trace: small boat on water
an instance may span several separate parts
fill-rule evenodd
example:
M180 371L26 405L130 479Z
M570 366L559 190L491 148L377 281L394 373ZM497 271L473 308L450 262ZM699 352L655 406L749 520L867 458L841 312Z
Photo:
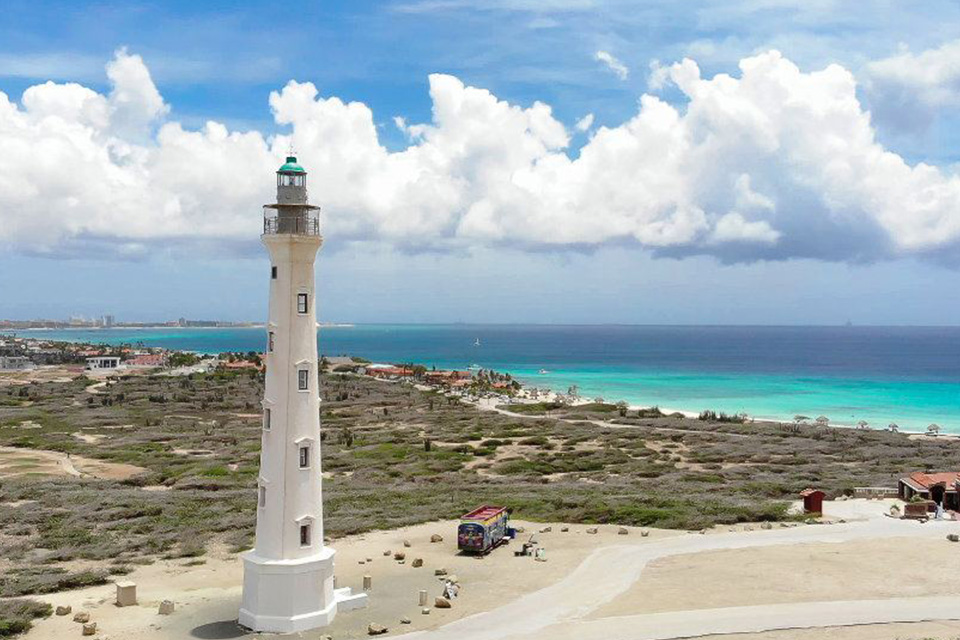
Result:
M476 338L474 344L475 347L477 347L481 346L481 343L479 338Z
M549 371L545 369L540 369L538 373L541 375L544 375L549 373Z

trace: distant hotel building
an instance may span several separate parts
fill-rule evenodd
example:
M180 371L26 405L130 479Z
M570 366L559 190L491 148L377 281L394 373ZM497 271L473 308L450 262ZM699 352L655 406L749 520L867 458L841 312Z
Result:
M120 366L120 358L115 356L95 356L86 358L86 369L92 371L114 370Z

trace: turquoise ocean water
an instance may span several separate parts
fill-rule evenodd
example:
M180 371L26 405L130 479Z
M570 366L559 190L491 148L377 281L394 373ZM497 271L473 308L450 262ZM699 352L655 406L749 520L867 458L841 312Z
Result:
M690 411L709 409L787 420L798 414L814 417L824 414L837 424L854 425L861 419L880 429L895 421L903 430L923 431L931 422L941 425L945 431L960 433L960 327L753 327L482 325L359 325L320 329L320 352L327 355L349 354L385 362L418 362L439 367L463 368L473 365L510 372L527 384L559 390L578 384L582 395ZM26 331L20 335L113 344L133 343L207 352L263 350L264 330L257 328L203 329L160 329L60 330Z

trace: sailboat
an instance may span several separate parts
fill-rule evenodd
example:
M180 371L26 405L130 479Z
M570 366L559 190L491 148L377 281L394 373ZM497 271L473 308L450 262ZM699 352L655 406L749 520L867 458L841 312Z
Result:
M474 346L477 347L481 346L481 343L479 337L475 339Z

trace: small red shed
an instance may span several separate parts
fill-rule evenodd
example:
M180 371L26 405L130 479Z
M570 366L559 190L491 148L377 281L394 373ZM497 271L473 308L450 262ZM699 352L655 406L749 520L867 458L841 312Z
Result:
M825 494L823 491L809 488L801 492L800 495L803 500L804 512L822 514L822 505Z

